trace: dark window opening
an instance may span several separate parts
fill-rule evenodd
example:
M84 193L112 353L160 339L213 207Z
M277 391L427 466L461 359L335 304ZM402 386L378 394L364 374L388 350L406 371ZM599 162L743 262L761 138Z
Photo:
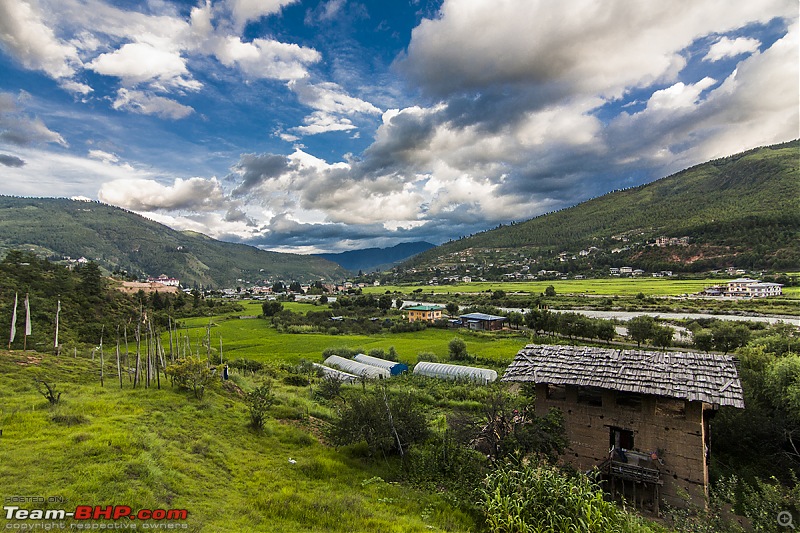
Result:
M593 388L587 387L579 387L578 390L577 400L579 404L580 403L587 404L591 406L602 407L602 394L601 390Z
M634 448L634 435L632 430L627 430L615 427L610 427L610 437L609 448L629 450Z
M617 406L627 407L629 408L640 409L642 404L642 395L637 393L627 392L623 391L619 391L616 395L616 402Z
M548 384L547 393L547 399L554 400L566 400L566 387L563 385L558 385Z

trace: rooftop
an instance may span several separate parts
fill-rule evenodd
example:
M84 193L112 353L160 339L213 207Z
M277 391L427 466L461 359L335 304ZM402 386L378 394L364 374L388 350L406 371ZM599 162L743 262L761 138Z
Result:
M686 352L660 352L575 346L528 345L519 352L503 376L502 381L529 382L593 387L704 402L717 406L728 405L744 409L742 388L732 356Z
M412 306L404 308L404 310L427 311L435 311L445 309L441 306L429 305L415 305L417 306Z
M489 321L502 320L506 320L506 317L502 316L498 316L482 313L468 313L470 314L461 315L460 318L470 320Z

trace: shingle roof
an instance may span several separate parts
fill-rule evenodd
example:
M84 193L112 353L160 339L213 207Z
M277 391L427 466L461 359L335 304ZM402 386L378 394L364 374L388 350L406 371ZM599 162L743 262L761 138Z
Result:
M577 346L529 345L520 351L505 372L502 381L532 382L565 385L587 386L652 395L656 395L744 408L742 388L732 356L686 352L657 352L634 350L622 350Z

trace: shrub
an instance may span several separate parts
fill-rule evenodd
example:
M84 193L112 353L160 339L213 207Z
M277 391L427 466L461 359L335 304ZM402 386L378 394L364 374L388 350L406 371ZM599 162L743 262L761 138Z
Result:
M448 345L449 353L449 358L452 360L467 360L469 357L467 350L466 343L460 338L456 337L450 341Z
M349 399L330 429L330 439L336 445L354 444L363 441L367 444L371 452L396 453L403 455L410 445L425 441L429 432L426 418L418 401L410 394L389 394L386 387L356 394Z
M218 382L214 375L219 371L219 367L212 367L208 365L207 361L197 357L190 357L180 359L175 363L167 366L165 373L172 378L173 383L181 387L192 391L197 399L202 399L206 388Z
M275 396L272 390L272 385L271 381L267 381L246 395L246 401L249 409L250 417L250 426L257 429L263 429L264 419L268 410L275 402Z

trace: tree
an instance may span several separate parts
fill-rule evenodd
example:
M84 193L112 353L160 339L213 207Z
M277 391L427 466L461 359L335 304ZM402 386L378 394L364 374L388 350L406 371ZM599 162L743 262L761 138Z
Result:
M459 307L458 303L450 302L446 304L445 308L448 314L448 315L453 316L457 315L459 312Z
M262 304L262 312L263 316L268 317L274 316L279 313L283 310L283 306L281 302L276 301L267 301Z
M285 292L285 287L283 283L279 281L273 284L272 288L272 292L275 293L280 293Z
M302 288L300 283L296 281L295 281L290 284L289 289L291 292L296 293L303 293Z
M655 345L661 348L665 348L671 346L673 338L674 331L671 327L667 326L661 326L655 325L653 331L652 338Z
M616 331L613 323L607 320L600 320L597 324L596 335L598 339L605 341L608 343L615 337Z
M466 344L461 338L456 337L450 341L448 345L449 353L449 358L452 360L467 360L469 357Z
M655 324L654 318L648 315L640 315L628 321L627 327L628 331L628 336L637 343L637 347L641 347L641 344L654 336L653 335Z
M93 262L90 262L78 269L81 280L80 288L87 296L98 297L102 294L103 288L103 283L101 271L97 264Z
M713 334L711 330L707 329L697 329L693 334L693 344L697 349L707 353L713 348Z
M735 349L746 345L750 337L750 330L744 324L734 325L728 321L720 321L712 325L711 329L713 338L714 347L718 350L726 354Z
M323 295L320 296L319 300L320 304L327 304L328 302L329 301L327 296L323 294Z
M524 317L521 313L517 312L509 312L508 317L509 323L517 329L525 322Z
M545 290L545 296L550 297L555 297L556 295L556 291L554 286L553 285L549 285Z
M402 298L397 298L395 304L398 309L401 309L403 305L404 302Z

